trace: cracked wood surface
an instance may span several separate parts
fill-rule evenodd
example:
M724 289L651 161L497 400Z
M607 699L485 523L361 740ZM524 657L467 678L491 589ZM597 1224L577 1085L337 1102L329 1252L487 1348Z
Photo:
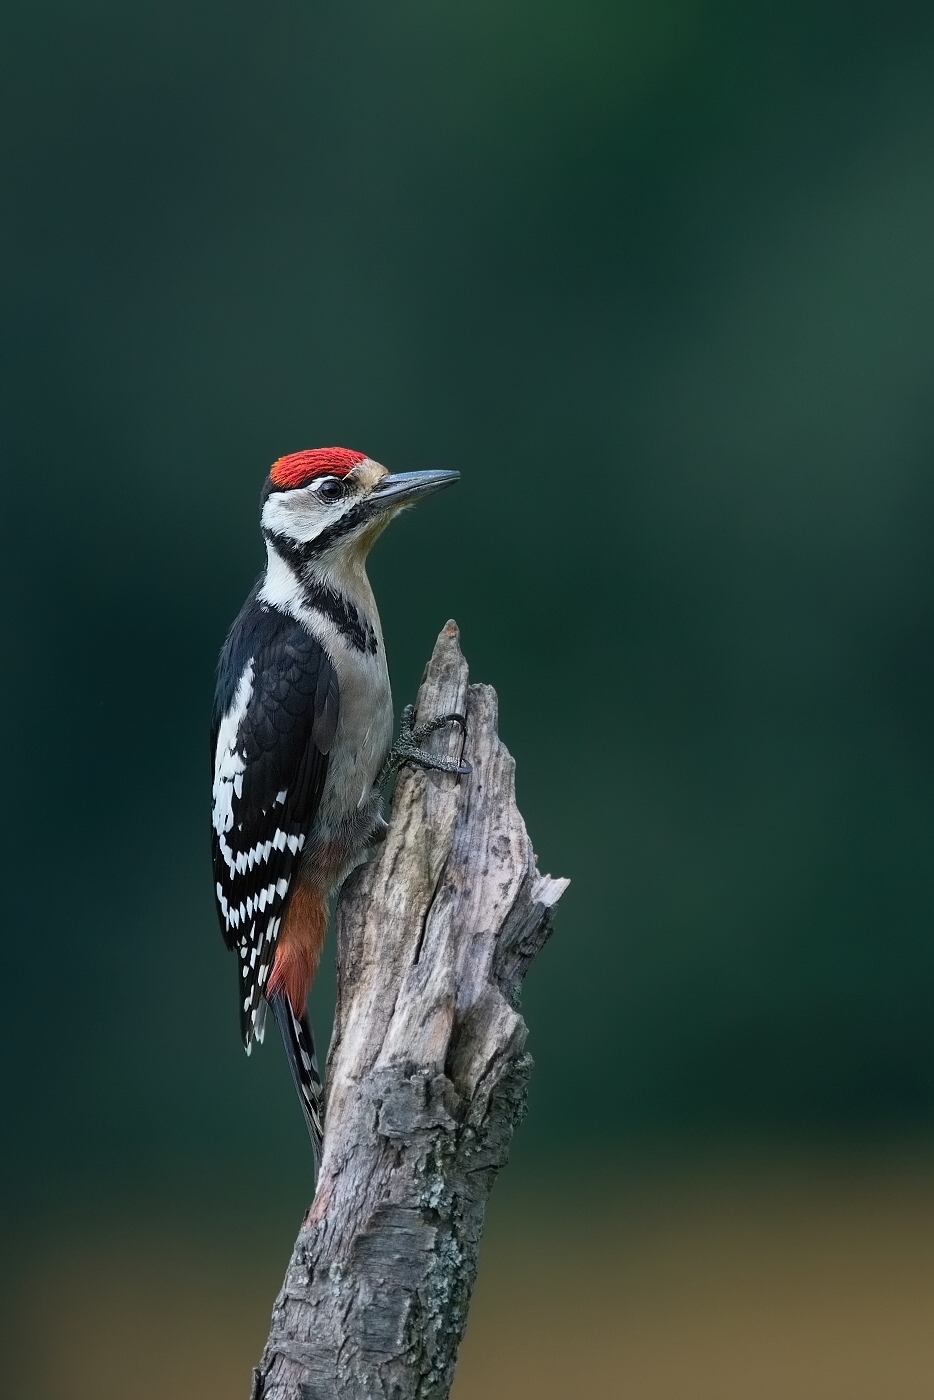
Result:
M376 860L353 872L342 893L337 912L338 998L328 1062L325 1145L317 1193L296 1242L261 1363L254 1372L252 1400L403 1400L448 1396L475 1275L487 1198L524 1108L531 1063L518 1002L522 978L550 931L553 910L568 881L539 875L525 826L514 802L514 762L497 736L497 697L491 687L469 683L456 625L449 621L439 636L419 692L415 722L457 711L467 716L466 736L452 726L430 737L430 752L471 762L470 777L403 769L396 783L389 834Z

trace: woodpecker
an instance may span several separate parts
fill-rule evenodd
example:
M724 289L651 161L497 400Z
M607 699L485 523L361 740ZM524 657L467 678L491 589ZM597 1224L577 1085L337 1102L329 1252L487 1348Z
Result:
M323 1090L305 1006L326 937L329 899L350 872L386 834L381 791L403 762L463 774L470 766L431 758L420 745L429 733L447 723L465 724L462 716L445 714L413 730L411 706L404 711L402 733L393 746L393 707L381 624L365 567L368 551L393 516L416 500L458 480L458 472L434 470L394 474L362 453L332 446L279 457L270 470L260 497L261 526L267 550L267 564L235 621L220 654L212 722L213 785L212 850L217 909L224 941L237 956L241 1031L246 1052L263 1039L267 1007L276 1017L310 1137L317 1173L323 1137Z

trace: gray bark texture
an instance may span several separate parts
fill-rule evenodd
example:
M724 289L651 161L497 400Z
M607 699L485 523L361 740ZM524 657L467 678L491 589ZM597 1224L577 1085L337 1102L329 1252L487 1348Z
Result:
M554 907L568 882L540 875L514 795L514 762L497 736L497 699L491 687L470 684L456 625L450 621L440 635L419 692L415 724L448 712L466 714L466 737L451 725L429 739L430 752L472 763L469 777L406 769L397 778L389 833L377 859L355 871L344 887L337 911L338 1001L330 1049L324 1154L315 1198L297 1239L261 1362L253 1376L252 1400L440 1400L448 1395L474 1280L487 1199L524 1109L531 1063L517 1000L525 971L548 937Z

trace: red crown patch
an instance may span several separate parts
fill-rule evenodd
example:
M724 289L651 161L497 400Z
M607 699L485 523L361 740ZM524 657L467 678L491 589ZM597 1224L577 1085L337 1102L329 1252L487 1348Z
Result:
M277 459L269 473L271 484L281 488L290 488L303 485L320 475L344 476L356 465L365 459L366 454L341 447L328 447L296 452Z

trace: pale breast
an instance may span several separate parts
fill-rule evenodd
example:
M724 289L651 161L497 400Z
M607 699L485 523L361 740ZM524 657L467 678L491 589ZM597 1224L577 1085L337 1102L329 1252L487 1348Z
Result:
M392 698L382 633L375 610L365 618L370 639L364 646L347 628L316 608L314 618L302 618L326 650L337 672L339 687L339 707L337 731L329 753L327 777L316 821L317 840L325 840L355 818L361 807L372 805L373 786L391 746L393 730Z
M322 807L327 803L338 820L348 815L367 802L392 743L393 723L392 697L381 636L376 654L346 654L342 657L334 657L340 688L340 704L337 734L330 753L328 775Z

